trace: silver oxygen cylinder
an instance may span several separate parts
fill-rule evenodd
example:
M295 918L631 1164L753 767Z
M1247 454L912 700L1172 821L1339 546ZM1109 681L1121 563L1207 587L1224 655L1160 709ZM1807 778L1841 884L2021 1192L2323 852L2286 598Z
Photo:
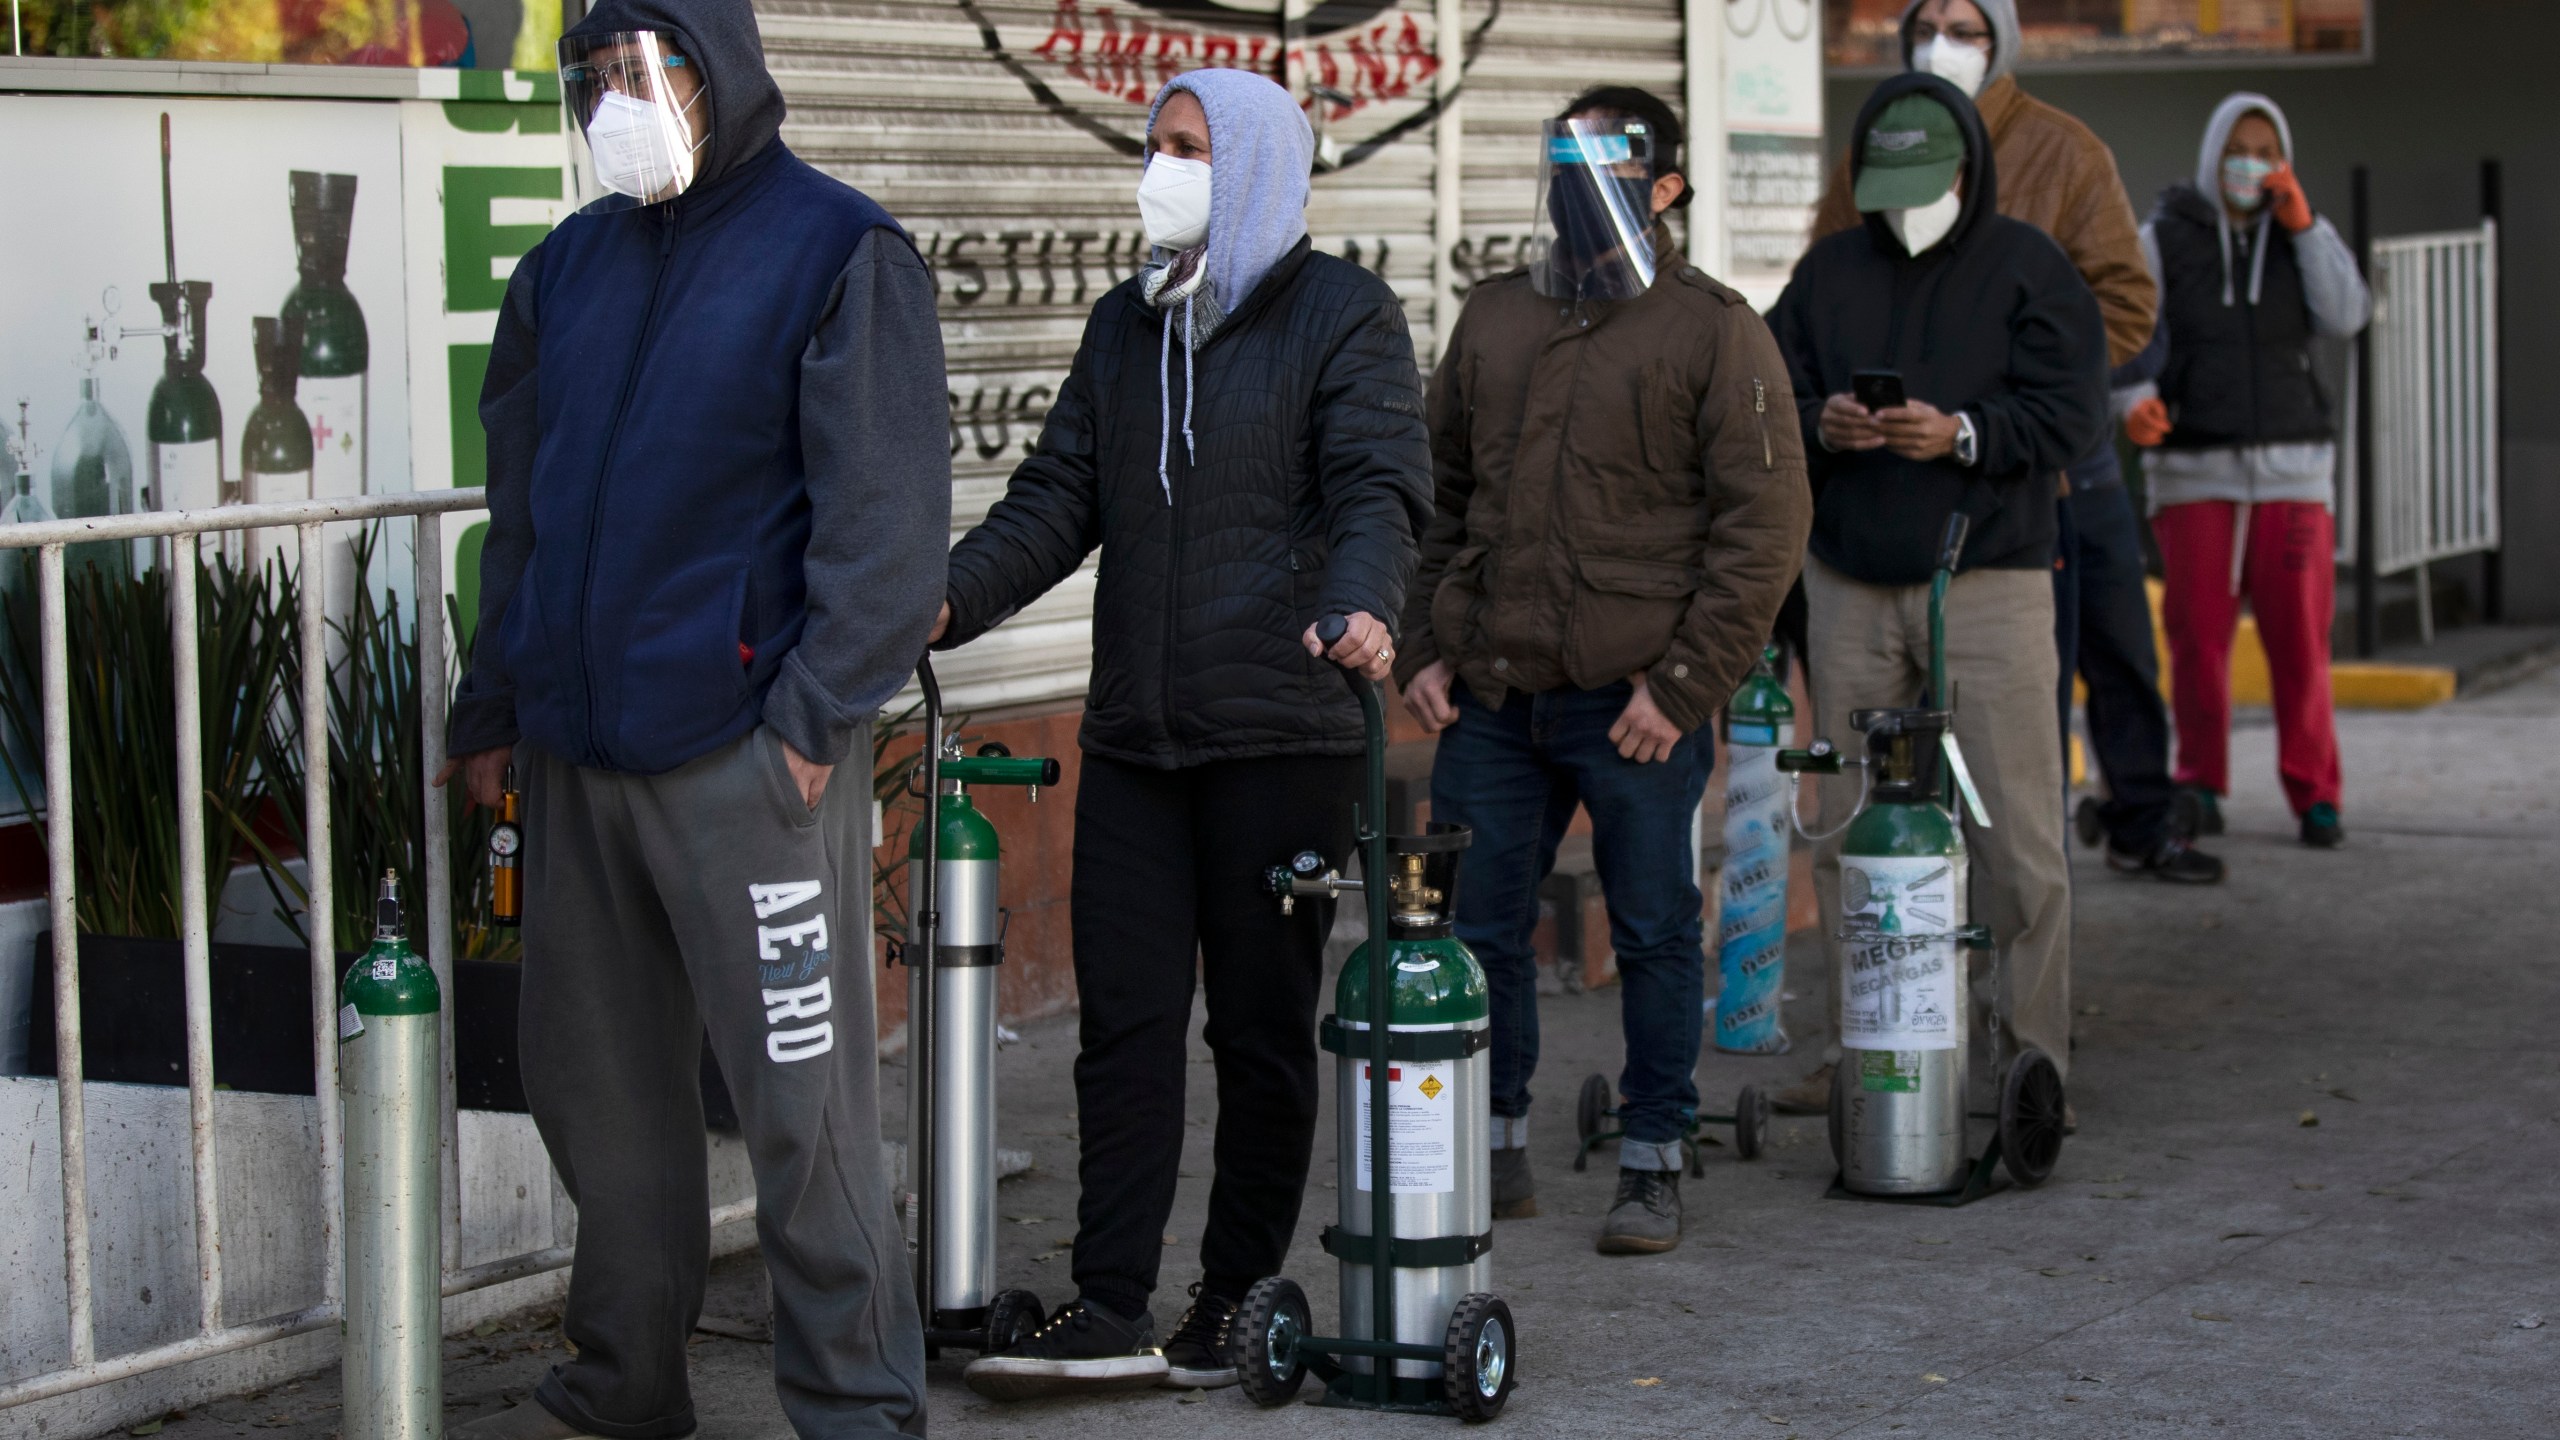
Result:
M1968 863L1959 839L1952 853L1929 856L1842 855L1843 957L1842 1053L1834 1089L1835 1142L1843 1187L1865 1195L1939 1194L1963 1187L1969 1162L1967 1110L1970 1011L1965 952L1955 934L1966 927Z
M1389 1061L1389 1176L1396 1255L1392 1275L1393 1335L1377 1337L1439 1349L1444 1343L1451 1313L1467 1295L1491 1290L1490 1074L1488 993L1480 965L1450 930L1446 907L1464 834L1436 825L1431 840L1391 839L1390 869L1391 1050L1406 1053ZM1374 1187L1380 1178L1371 1160L1370 989L1374 938L1349 960L1337 985L1335 1014L1322 1039L1337 1054L1338 1233L1355 1242L1373 1234ZM1374 1287L1364 1245L1328 1243L1341 1261L1342 1335L1373 1336ZM1398 1360L1392 1373L1399 1379L1436 1379L1444 1367L1436 1362ZM1354 1373L1371 1373L1369 1358L1343 1357Z
M932 1135L932 1155L908 1155L910 1183L932 1165L931 1326L957 1328L981 1326L994 1293L997 1189L995 1055L1001 927L998 894L1000 863L997 833L957 780L945 779L940 799L935 901L940 927L933 970L932 1037L920 1050L913 1029L926 973L920 966L909 970L910 1065L923 1053L930 1056L935 1114L929 1127L920 1112L923 1087L911 1086L909 1136ZM923 835L919 832L910 853L910 895L923 862ZM923 943L911 922L910 944Z
M432 971L404 939L396 877L386 874L381 887L374 944L346 973L341 986L339 1084L344 1119L345 1307L342 1433L352 1440L434 1440L442 1434L441 1344L440 1059L441 992Z

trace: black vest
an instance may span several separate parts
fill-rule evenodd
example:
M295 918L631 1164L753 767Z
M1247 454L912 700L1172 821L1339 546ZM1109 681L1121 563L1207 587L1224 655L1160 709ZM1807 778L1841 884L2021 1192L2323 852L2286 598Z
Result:
M2152 220L2163 271L2162 315L2168 334L2168 359L2158 386L2174 423L2166 447L2193 448L2335 439L2336 430L2329 400L2313 370L2310 344L2315 332L2290 234L2271 224L2266 231L2267 252L2256 303L2250 303L2253 225L2235 231L2229 279L2230 305L2224 303L2226 281L2215 210L2189 186L2175 186L2163 195Z

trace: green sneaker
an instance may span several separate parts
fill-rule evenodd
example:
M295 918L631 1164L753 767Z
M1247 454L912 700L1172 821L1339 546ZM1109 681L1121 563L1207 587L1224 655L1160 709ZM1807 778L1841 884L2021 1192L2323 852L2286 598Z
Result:
M2314 805L2302 817L2300 823L2300 839L2305 845L2325 849L2334 849L2343 845L2346 838L2337 808L2325 801Z

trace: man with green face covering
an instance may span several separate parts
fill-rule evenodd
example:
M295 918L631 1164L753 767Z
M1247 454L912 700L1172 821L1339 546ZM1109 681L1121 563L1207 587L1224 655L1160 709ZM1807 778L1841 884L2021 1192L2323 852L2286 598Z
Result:
M2068 1067L2069 878L2061 828L2062 756L2053 714L2059 664L2053 642L2056 473L2093 447L2107 419L2107 362L2099 303L2062 249L2040 229L1999 214L1994 155L1978 114L1960 89L1936 75L1902 74L1879 85L1852 130L1854 191L1864 224L1814 243L1770 317L1793 378L1815 497L1814 523L1806 572L1815 734L1848 739L1853 710L1908 706L1928 682L1927 591L1949 516L1967 515L1971 531L1945 605L1947 666L1959 697L1955 730L1993 824L1967 827L1974 920L1988 924L2004 957L2003 1054L2032 1046ZM1815 852L1820 914L1839 914L1840 840L1855 785L1825 785L1822 828L1835 834ZM1854 372L1896 371L1905 401L1871 411L1851 395ZM1839 942L1830 924L1822 926L1832 983L1839 983Z

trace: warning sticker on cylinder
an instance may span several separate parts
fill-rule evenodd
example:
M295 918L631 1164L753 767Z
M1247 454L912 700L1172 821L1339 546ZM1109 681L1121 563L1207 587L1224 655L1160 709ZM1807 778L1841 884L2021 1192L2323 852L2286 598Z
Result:
M1953 938L1964 875L1961 865L1944 857L1895 858L1850 856L1842 860L1843 964L1842 1045L1855 1049L1891 1051L1946 1050L1958 1047L1963 970Z
M1407 1064L1389 1066L1389 1141L1392 1160L1392 1193L1450 1193L1455 1189L1455 1097L1437 1068ZM1372 1119L1370 1065L1359 1065L1357 1117L1357 1189L1373 1190L1371 1151Z

